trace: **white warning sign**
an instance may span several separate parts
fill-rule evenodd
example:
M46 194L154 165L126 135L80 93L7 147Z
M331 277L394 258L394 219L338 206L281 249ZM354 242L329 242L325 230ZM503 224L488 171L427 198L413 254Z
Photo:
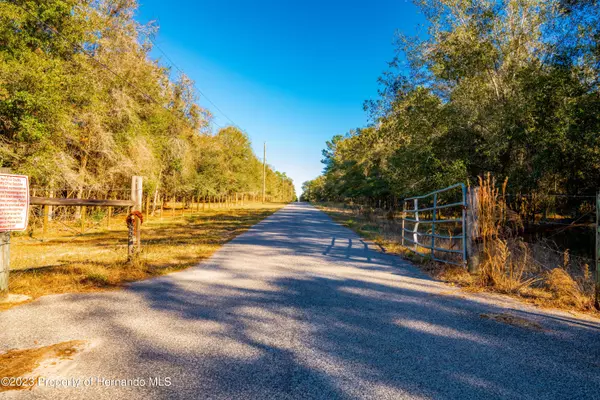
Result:
M27 227L29 203L29 184L28 177L22 175L0 174L0 231L24 231Z

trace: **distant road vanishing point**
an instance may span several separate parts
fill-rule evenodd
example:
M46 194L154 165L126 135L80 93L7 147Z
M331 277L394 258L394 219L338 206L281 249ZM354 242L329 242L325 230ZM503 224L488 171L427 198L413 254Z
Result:
M137 283L124 290L104 293L55 295L0 313L0 351L75 340L88 341L89 347L74 359L49 370L53 375L71 378L103 377L114 384L56 388L39 386L32 390L1 392L0 398L153 399L600 399L600 322L557 311L546 311L495 295L472 295L429 278L406 261L376 250L349 230L333 222L327 215L304 203L288 205L221 248L214 256L192 269ZM514 326L495 316L508 314L531 321L531 326ZM133 386L134 378L144 379L145 386Z

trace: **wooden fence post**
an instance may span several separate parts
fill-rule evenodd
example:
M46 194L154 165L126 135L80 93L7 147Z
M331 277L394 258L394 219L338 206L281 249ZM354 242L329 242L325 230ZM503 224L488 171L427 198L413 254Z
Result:
M48 221L52 221L53 220L54 212L54 206L48 206ZM49 198L54 198L54 190L51 190L49 193Z
M418 207L418 199L414 199L413 203L415 212L414 211L415 220L413 230L413 234L414 248L415 252L418 252L419 241L418 238L419 237L418 233L419 221L420 221Z
M85 231L86 215L87 211L87 207L85 206L81 206L80 209L80 232L82 235Z
M431 240L431 253L432 259L435 258L435 246L436 224L436 220L438 216L437 211L437 198L438 194L436 193L434 194L433 203L432 217Z
M596 197L596 222L595 231L596 241L595 248L596 252L595 257L595 300L594 304L596 309L600 310L600 190Z
M479 222L478 223L479 215L479 196L480 190L479 186L474 188L470 188L467 192L467 202L466 223L467 225L466 240L468 270L471 273L477 273L478 271L480 262L477 241L480 235Z
M148 194L146 200L146 207L145 205L146 211L146 220L149 220L150 214L150 199L152 197Z
M405 210L406 206L406 201L404 201L403 204L402 218L401 231L401 245L404 246L405 246L405 222L406 214ZM357 211L357 216L360 212L360 210L362 206L358 206Z
M135 183L136 195L134 199L135 204L133 209L140 212L142 211L143 191L143 179L140 175L135 177L136 185ZM137 252L141 251L141 221L138 219L136 219L136 244Z
M165 198L164 195L160 197L160 218L161 222L163 220L164 202Z
M157 202L159 198L159 185L157 184L154 191L152 205L152 209L151 213L154 218L156 212L157 206Z
M48 229L49 219L49 207L51 206L45 205L43 207L43 233L44 237L46 237Z
M135 254L140 252L141 248L141 220L137 217L133 217L133 233L130 227L130 239L128 243L129 249L129 255L130 259ZM140 176L132 176L131 195L131 199L134 203L132 208L132 212L142 212L143 182L143 178Z

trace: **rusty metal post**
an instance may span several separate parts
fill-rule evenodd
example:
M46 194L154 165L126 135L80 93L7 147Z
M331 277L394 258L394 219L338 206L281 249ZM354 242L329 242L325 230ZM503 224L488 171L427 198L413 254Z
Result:
M10 240L11 236L10 232L0 232L0 299L8 297L9 289L9 280L10 258Z
M9 281L10 259L10 247L11 231L5 232L0 232L0 299L8 298L9 288ZM0 173L10 174L13 171L9 168L0 168Z

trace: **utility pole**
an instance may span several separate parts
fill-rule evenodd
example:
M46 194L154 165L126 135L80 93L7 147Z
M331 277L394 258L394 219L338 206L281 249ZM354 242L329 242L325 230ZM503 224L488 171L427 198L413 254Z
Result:
M262 198L262 202L265 203L266 197L266 142L264 142L263 161L263 185Z

